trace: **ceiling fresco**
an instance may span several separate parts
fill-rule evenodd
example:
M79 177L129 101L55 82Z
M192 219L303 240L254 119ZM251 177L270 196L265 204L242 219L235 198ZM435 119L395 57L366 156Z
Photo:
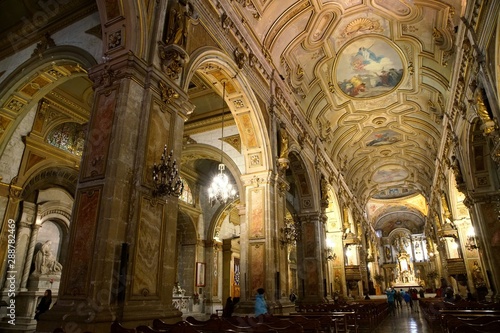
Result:
M452 77L454 30L458 23L466 2L459 0L434 1L392 0L313 0L281 1L255 0L232 2L232 7L246 24L247 33L260 44L276 67L292 93L306 121L311 125L351 190L371 214L374 225L383 229L396 226L398 221L412 230L420 230L434 178L435 163L444 126L442 121L447 102L448 88ZM419 197L418 204L409 204L407 198Z

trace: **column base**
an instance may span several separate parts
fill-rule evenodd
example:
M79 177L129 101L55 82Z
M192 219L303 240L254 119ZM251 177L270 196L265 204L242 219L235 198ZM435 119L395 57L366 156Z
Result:
M168 307L158 302L151 304L137 303L127 306L122 310L116 306L106 306L98 305L95 301L88 300L60 300L47 312L41 315L36 328L36 332L43 333L51 333L57 328L62 328L67 332L109 332L113 322L118 321L125 327L130 328L134 328L140 325L152 325L153 319L160 319L168 323L174 323L182 320L182 313L172 306Z

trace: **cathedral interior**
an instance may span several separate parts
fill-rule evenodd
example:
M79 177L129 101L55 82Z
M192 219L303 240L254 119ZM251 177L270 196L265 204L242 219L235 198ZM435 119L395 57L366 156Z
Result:
M173 322L187 313L215 314L229 297L239 297L241 313L252 313L256 290L263 287L274 313L287 313L295 307L288 297L293 292L302 305L383 294L388 287L414 287L432 293L446 283L457 294L496 302L500 301L500 126L500 0L193 0L144 1L116 0L0 0L0 283L3 305L0 309L0 330L8 332L15 318L16 332L50 332L59 327L106 333L114 320L135 325L157 318ZM52 308L37 321L32 318L45 289L52 289Z

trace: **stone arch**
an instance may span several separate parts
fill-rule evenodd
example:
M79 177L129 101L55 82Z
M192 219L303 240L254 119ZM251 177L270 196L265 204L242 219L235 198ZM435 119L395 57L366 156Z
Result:
M99 13L102 29L103 55L112 57L114 52L118 52L121 50L129 50L140 57L144 56L144 54L149 48L147 44L149 40L149 34L144 31L150 31L151 27L147 25L148 12L156 10L161 13L166 12L167 2L150 2L150 8L144 7L147 2L133 1L117 1L99 0L96 1ZM122 44L116 47L107 42L116 35L120 37ZM151 38L159 39L152 35ZM159 7L154 10L154 6Z
M195 272L195 263L201 260L197 260L197 245L198 239L197 234L198 234L196 226L190 215L179 209L177 221L177 247L176 261L177 263L177 277L176 281L183 281L181 287L185 290L187 295L193 294L195 290L195 284L194 280Z
M270 169L272 165L272 154L265 124L259 103L249 83L241 73L238 67L230 57L218 50L212 49L204 49L191 56L190 66L186 70L187 73L184 82L183 90L187 91L189 84L193 75L197 73L205 78L208 82L212 83L212 88L220 95L222 95L222 83L226 81L226 103L233 116L241 138L242 147L244 152L245 167L244 174L266 170Z
M58 227L60 232L60 236L57 242L59 249L58 255L56 255L57 261L61 263L64 269L65 264L68 250L69 240L69 226L65 216L67 212L61 207L57 207L61 210L51 212L46 215L42 219L40 223L41 227L39 234L40 235L43 228L46 223L52 223ZM43 242L43 239L37 239L37 244L35 247L34 257L32 259L34 264L34 259L38 250ZM30 273L34 270L34 265L31 266Z
M236 200L229 204L224 206L221 205L213 216L207 231L207 240L213 240L216 235L217 229L223 222L226 216L230 214L234 209L238 209L238 205L241 203L240 199L236 199Z
M2 156L16 128L29 111L36 105L43 96L61 84L74 78L83 76L88 77L87 69L95 65L96 61L87 51L73 46L59 46L46 50L42 58L32 58L22 64L7 77L0 86L0 94L2 115L0 121L1 125L4 129L3 134L0 134L0 154Z
M221 156L221 151L218 149L209 145L196 143L197 144L190 144L185 147L182 152L181 165L185 165L194 163L194 161L202 159L212 160L215 161L219 161ZM241 172L237 165L228 155L223 153L223 161L229 171L233 177L236 183L238 190L238 194L241 200L244 200L245 196L245 191L243 191L243 184L240 177L241 176Z
M486 136L482 135L482 126L480 118L476 117L471 125L468 137L467 144L468 159L466 163L469 167L470 175L476 179L470 179L469 186L473 190L482 182L481 179L489 178L491 165L487 156L489 156L489 150L487 138Z
M319 206L319 193L316 193L311 189L316 188L312 184L314 180L313 178L314 172L310 170L301 155L297 151L291 150L288 156L290 162L289 169L289 174L291 178L289 181L291 187L290 191L296 191L299 201L297 204L300 211L309 211L317 209ZM319 187L319 183L317 187Z
M76 187L78 179L78 171L68 167L48 167L33 174L27 181L23 187L23 190L21 196L24 200L33 201L36 193L36 191L50 187L60 187L69 193L73 198L75 197Z

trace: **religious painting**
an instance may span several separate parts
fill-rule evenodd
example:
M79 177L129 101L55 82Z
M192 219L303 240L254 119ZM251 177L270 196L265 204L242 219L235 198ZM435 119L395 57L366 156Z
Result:
M387 260L392 260L392 252L390 248L391 247L385 247L385 255Z
M397 142L401 140L401 139L400 135L396 132L392 130L382 130L384 131L379 131L371 134L368 138L368 141L366 142L366 146L377 146L390 145Z
M393 90L400 84L403 76L403 63L400 53L396 50L396 46L385 39L377 36L371 36L358 39L344 47L339 53L338 60L335 66L335 72L334 76L338 86L343 93L350 97L360 98L377 97Z
M205 263L199 262L197 262L196 265L196 286L199 287L204 287L206 283L205 282Z
M408 177L408 171L397 165L387 165L378 169L374 174L372 178L374 182L380 183L384 183L398 181L402 180Z

